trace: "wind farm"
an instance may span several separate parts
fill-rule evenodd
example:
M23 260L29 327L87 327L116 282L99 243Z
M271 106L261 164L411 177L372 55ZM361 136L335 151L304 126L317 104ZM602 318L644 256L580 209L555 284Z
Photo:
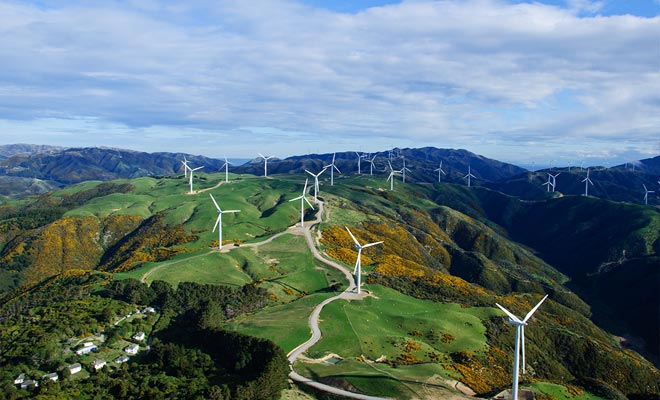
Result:
M115 182L99 196L66 212L68 218L112 221L139 215L131 240L116 248L119 255L102 265L119 280L136 279L147 284L163 281L175 286L191 282L233 287L249 286L262 288L270 294L269 304L252 313L231 317L221 323L233 330L273 341L294 358L289 358L295 381L307 386L308 378L345 393L386 398L419 398L425 396L456 396L467 398L510 388L513 381L512 355L518 354L525 371L518 375L518 386L542 394L557 378L553 371L565 368L578 376L584 369L564 358L554 359L546 354L548 341L560 343L574 353L584 354L590 345L578 338L589 332L592 345L610 343L608 334L598 329L585 315L582 301L563 285L567 278L513 239L540 250L534 239L545 232L531 233L537 217L560 221L563 211L577 207L603 207L610 202L593 197L567 195L526 203L482 186L482 181L467 186L461 182L465 172L449 163L415 161L406 180L393 192L394 175L404 173L389 166L388 176L380 172L356 174L357 166L332 184L324 169L345 159L329 153L327 159L302 164L296 172L267 175L239 173L241 166L233 167L230 181L225 164L219 163L215 172L197 173L195 195L209 191L209 196L188 195L189 183L177 176L146 177ZM639 382L653 375L653 368L646 362L614 347L597 360L605 365L632 365L634 360L642 366L632 373ZM534 310L518 321L534 326L525 332L527 343L502 328L501 312L495 303L509 310ZM611 209L640 221L651 216L654 207L630 204ZM64 190L63 197L105 187L98 182L81 184ZM490 221L493 203L513 213L510 221ZM299 354L293 352L309 339L309 331L315 326L322 332L314 344ZM154 235L156 223L163 223L159 242L139 247L144 234ZM576 171L561 182L580 186L581 180ZM560 237L573 244L570 219ZM555 315L565 315L581 324L574 326ZM317 322L312 326L310 316L319 305ZM309 176L315 176L313 203ZM549 294L541 308L536 300ZM317 185L323 184L323 195L319 197ZM504 287L526 288L518 293ZM635 260L630 250L625 257ZM555 253L544 249L540 255ZM473 207L465 207L468 198Z

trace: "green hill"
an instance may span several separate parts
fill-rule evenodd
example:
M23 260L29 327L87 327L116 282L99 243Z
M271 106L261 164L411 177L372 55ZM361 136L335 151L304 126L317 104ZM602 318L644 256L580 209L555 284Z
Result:
M514 332L494 305L495 301L522 315L546 292L551 299L538 311L528 331L529 380L569 383L586 388L619 391L630 397L660 393L658 369L635 352L624 349L614 337L591 321L605 311L618 316L625 308L615 306L596 291L624 293L631 275L652 278L658 246L658 215L652 208L578 197L566 197L535 202L523 201L491 190L451 184L403 184L398 180L392 192L383 177L343 177L333 187L324 182L319 193L325 204L324 221L313 231L325 255L352 266L357 255L345 225L362 241L384 241L384 245L371 248L362 256L367 286L374 296L359 302L331 304L321 327L329 333L308 355L315 358L334 351L345 359L334 366L303 364L295 366L326 381L349 385L365 392L378 394L390 390L406 398L419 396L418 388L434 379L459 380L483 396L509 386ZM304 176L292 174L264 178L231 174L231 183L223 184L224 174L201 174L195 180L195 194L188 194L188 183L179 177L148 177L107 182L86 182L26 201L9 203L0 210L1 274L13 280L4 289L3 303L11 304L33 294L45 279L78 271L102 271L127 282L131 295L119 300L163 306L162 279L177 289L207 283L233 288L244 287L260 289L267 300L257 309L238 313L233 306L219 310L194 301L180 311L204 326L230 328L272 340L287 350L305 340L309 308L346 284L342 275L314 259L300 236L287 229L300 220L298 204L287 201L300 193ZM216 252L217 234L211 231L217 214L208 194L212 193L223 208L242 210L223 219L224 252ZM359 324L361 314L377 329L364 343L354 343L361 327L346 330L345 326ZM626 305L649 300L653 284L647 281ZM286 230L274 241L255 248L251 246ZM145 278L151 288L126 278ZM654 330L646 322L632 328ZM372 364L382 354L386 360Z

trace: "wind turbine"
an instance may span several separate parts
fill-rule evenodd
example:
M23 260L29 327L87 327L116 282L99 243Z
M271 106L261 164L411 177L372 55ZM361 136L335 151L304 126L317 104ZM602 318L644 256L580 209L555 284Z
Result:
M358 174L361 174L361 159L364 158L364 155L361 155L357 152L354 153L357 155L357 162L358 170Z
M446 175L445 171L442 169L442 165L443 161L441 159L440 163L439 168L433 170L438 172L438 182L441 182L441 175L444 174Z
M509 323L516 327L516 337L513 369L512 390L512 400L517 400L518 396L518 384L520 368L519 361L520 356L522 353L522 367L523 375L525 372L525 359L524 336L524 328L528 321L535 312L546 299L549 295L545 295L527 314L524 319L521 320L502 306L497 303L496 304L509 318Z
M547 192L550 192L550 188L553 187L553 192L554 190L554 185L552 182L552 176L549 172L548 174L548 179L544 184L543 182L542 186L547 186Z
M562 172L558 172L558 173L554 175L550 174L548 175L552 176L552 192L554 193L556 189L556 179L561 173Z
M314 183L314 201L317 202L317 196L319 189L319 182L318 178L326 169L327 168L323 168L318 174L315 174L306 169L305 170L307 173L314 177L315 182Z
M358 251L357 259L353 273L355 277L357 294L360 294L361 282L361 254L363 249L379 244L383 243L383 241L376 242L370 243L364 245L360 245L360 244L350 230L346 226L346 229L353 240Z
M390 181L390 190L392 191L393 189L394 175L398 173L401 173L401 171L397 171L393 170L391 163L388 160L388 165L391 171L387 179L387 181Z
M644 183L643 186L645 191L644 200L645 201L645 205L648 205L648 194L651 193L655 193L655 191L649 191L645 185Z
M370 175L373 175L374 161L377 156L377 154L373 156L373 158L367 160L370 164Z
M267 177L267 165L268 159L272 158L273 156L272 155L267 157L263 155L260 153L258 153L260 157L264 159L264 177Z
M584 197L588 196L588 186L589 184L593 185L593 182L590 180L589 175L589 173L590 171L588 167L586 178L581 181L585 183L585 192Z
M463 177L464 179L467 178L468 186L469 187L471 187L471 179L469 178L477 178L471 172L471 166L469 166L468 173Z
M218 250L221 250L222 246L222 214L227 213L236 213L241 211L239 210L222 210L212 195L213 194L209 194L217 210L218 216L218 217L215 224L213 228L213 232L215 231L216 227L219 228L218 245Z
M301 227L304 227L304 204L306 201L308 205L314 210L313 206L306 197L308 179L306 179L302 195L290 200L289 201L289 202L297 200L301 200Z
M331 186L335 185L334 184L334 172L335 168L340 174L341 172L337 167L335 164L335 159L336 153L333 153L333 156L331 164L324 166L324 169L329 168L330 168L331 174Z
M228 167L231 163L228 161L226 157L225 156L225 161L224 165L220 168L224 167L225 169L225 182L228 182Z
M189 176L190 194L193 194L193 172L202 168L204 167L202 166L193 169L189 167L188 168L190 172Z
M402 180L405 184L406 178L406 170L410 172L412 171L406 167L405 161L405 157L403 157L403 166L401 170L400 170L402 173Z
M184 160L180 162L183 164L184 168L184 178L187 178L187 171L189 167L188 166L188 162L185 156L184 155Z

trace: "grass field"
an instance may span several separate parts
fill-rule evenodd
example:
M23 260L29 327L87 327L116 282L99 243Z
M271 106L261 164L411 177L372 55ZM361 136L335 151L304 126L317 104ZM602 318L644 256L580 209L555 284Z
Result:
M537 393L542 393L553 397L559 400L605 400L605 399L588 392L584 392L579 395L575 395L569 392L569 390L564 386L558 384L543 382L535 382L528 385L525 385L524 388L532 390Z

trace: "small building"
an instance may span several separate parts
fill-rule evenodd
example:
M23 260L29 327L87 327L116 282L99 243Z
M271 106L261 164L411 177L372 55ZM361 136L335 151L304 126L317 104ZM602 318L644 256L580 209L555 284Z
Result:
M39 383L36 381L29 379L21 383L21 389L25 389L34 388L39 386Z
M54 373L50 373L43 376L42 375L42 380L46 380L48 379L52 381L58 381L59 379L59 377L57 373L55 371Z
M147 314L148 313L154 313L157 311L152 307L146 307L143 311L143 313Z
M132 355L136 355L137 354L139 350L139 346L136 344L131 344L124 348L124 351L128 354Z
M80 363L76 363L68 366L66 368L69 372L72 376L73 375L81 371L82 370L82 366Z
M103 360L101 360L97 359L91 363L91 366L97 371L103 368L106 364L107 363Z
M21 373L15 378L14 383L14 384L18 385L23 383L25 381L26 375L25 373Z
M138 341L143 341L145 338L145 333L143 332L138 332L132 336L132 339Z
M119 364L124 363L128 361L131 358L126 355L122 355L120 356L114 360L114 362Z
M82 355L87 354L93 351L97 350L97 346L92 342L85 342L76 350L76 354L78 355Z

